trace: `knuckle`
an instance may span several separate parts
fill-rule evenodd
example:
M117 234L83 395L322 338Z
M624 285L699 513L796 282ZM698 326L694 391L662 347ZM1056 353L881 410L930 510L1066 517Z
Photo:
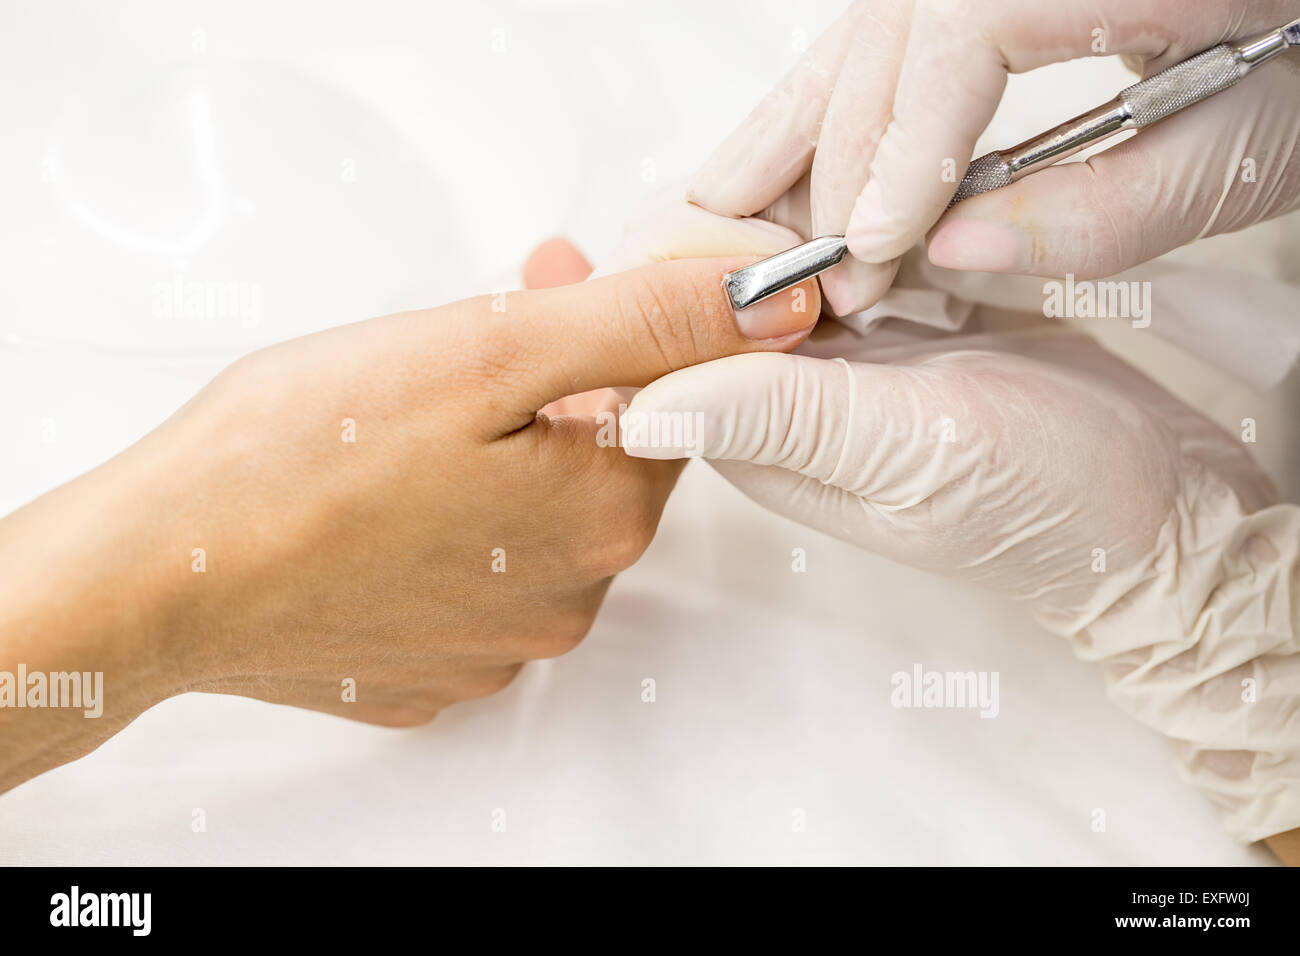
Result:
M474 330L474 334L462 336L451 353L458 357L450 366L444 379L454 389L489 386L495 387L518 380L531 371L536 362L517 330L504 321L495 320L486 322Z
M622 274L615 287L615 303L619 325L627 338L627 348L634 350L650 349L661 365L674 370L698 363L700 354L692 317L702 313L699 296L688 286L663 281L662 271L649 267Z

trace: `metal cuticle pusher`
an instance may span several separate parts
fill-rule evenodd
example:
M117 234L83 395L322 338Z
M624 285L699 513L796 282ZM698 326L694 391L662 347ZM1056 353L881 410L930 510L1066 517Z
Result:
M1236 84L1243 77L1291 47L1300 46L1300 18L1282 27L1248 41L1221 44L1185 60L1123 90L1114 99L1010 149L991 152L971 161L951 200L949 207L973 196L1006 186L1127 129L1142 129ZM724 285L734 309L741 310L818 275L843 260L848 248L843 236L819 237L725 275Z

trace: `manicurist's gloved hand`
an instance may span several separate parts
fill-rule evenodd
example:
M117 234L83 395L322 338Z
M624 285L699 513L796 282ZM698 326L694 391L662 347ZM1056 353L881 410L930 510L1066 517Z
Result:
M1298 0L1056 0L857 0L714 153L692 182L689 198L721 216L753 215L776 204L808 173L812 235L846 234L852 258L820 277L827 303L840 316L872 305L888 286L899 256L928 233L929 257L938 266L979 271L1096 277L1121 271L1200 237L1236 230L1300 206L1300 64L1291 52L1228 89L1087 160L1046 169L1006 188L972 198L944 212L980 136L996 110L1008 73L1103 52L1121 56L1144 77L1225 40L1250 37L1300 17Z
M631 422L702 416L692 449L759 504L908 565L973 582L1022 603L1049 629L1070 639L1078 657L1103 664L1114 698L1137 718L1171 738L1183 771L1223 809L1228 830L1241 841L1259 840L1300 826L1300 507L1283 503L1238 440L1101 348L1095 341L1034 317L977 310L963 334L948 336L899 323L864 337L834 322L820 327L795 355L738 355L665 375L639 392L626 410ZM670 211L660 219L658 246L693 256L702 228L712 249L728 229L743 248L751 241L744 224L715 218L707 228ZM626 448L633 456L673 459L689 451L661 444L653 448Z
M1256 840L1300 825L1300 507L1274 504L1270 486L1237 441L1080 335L1030 334L961 337L869 355L870 362L783 355L740 355L680 371L651 384L632 401L627 414L703 413L701 453L727 478L765 507L899 561L980 584L1026 604L1042 624L1071 639L1080 658L1104 663L1114 697L1130 712L1174 741L1183 770L1225 810L1228 829L1241 840ZM679 450L628 448L629 454L668 458Z
M600 386L639 386L675 369L737 353L792 348L805 337L820 308L814 286L801 299L783 295L737 321L721 288L721 275L753 258L661 263L574 286L486 297L340 327L252 354L227 370L163 425L115 459L0 520L0 673L103 673L102 715L88 720L82 707L50 707L48 684L39 706L0 708L0 791L82 754L167 696L191 690L239 694L393 726L423 723L447 705L504 687L525 660L562 654L585 635L613 575L633 562L650 541L680 466L631 458L602 437L593 417L537 415L552 400Z

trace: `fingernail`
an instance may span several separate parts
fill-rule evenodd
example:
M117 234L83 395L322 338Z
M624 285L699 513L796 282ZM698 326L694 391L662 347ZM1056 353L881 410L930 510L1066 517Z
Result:
M808 328L816 321L819 302L815 295L810 296L806 285L801 285L779 293L734 313L740 331L747 339L756 340L777 338Z
M942 225L931 238L928 245L928 257L933 265L950 269L1001 273L1022 271L1025 234L1020 230L1002 223L974 219L954 217Z

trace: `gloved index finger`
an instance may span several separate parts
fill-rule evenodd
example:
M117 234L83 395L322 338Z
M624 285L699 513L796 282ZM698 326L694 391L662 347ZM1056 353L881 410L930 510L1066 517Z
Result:
M865 262L887 262L915 244L944 212L972 156L977 139L992 118L1010 72L1023 72L1051 63L1085 56L1123 54L1167 57L1171 49L1188 56L1232 36L1255 33L1287 19L1278 0L1248 6L1220 2L1180 6L1171 3L1125 0L1060 0L1044 8L1037 0L991 3L917 2L893 104L893 117L872 158L868 182L857 199L846 234L851 255Z
M941 22L930 7L921 5L910 32L894 98L893 116L872 157L868 181L856 201L845 233L851 255L865 262L886 262L905 253L943 213L972 154L976 140L991 119L1005 87L1007 71L998 51L969 30L952 31L951 24Z

